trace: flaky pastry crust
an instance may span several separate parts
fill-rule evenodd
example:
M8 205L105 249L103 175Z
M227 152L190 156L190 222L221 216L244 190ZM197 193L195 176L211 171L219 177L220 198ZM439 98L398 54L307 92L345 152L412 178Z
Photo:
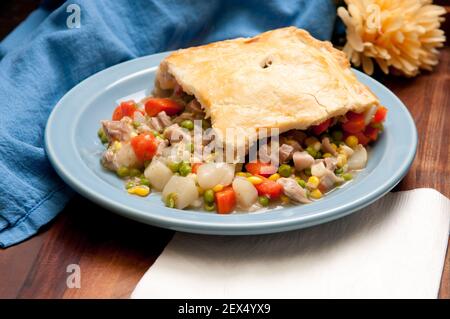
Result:
M242 131L258 130L262 128L278 128L280 133L293 129L306 129L325 120L351 111L362 112L374 105L380 104L378 98L364 85L357 80L344 53L332 47L331 42L315 40L307 31L293 27L287 27L266 32L252 38L238 38L175 51L161 62L155 84L164 89L170 88L176 81L185 92L195 96L211 119L213 128L225 134L226 128L238 128Z

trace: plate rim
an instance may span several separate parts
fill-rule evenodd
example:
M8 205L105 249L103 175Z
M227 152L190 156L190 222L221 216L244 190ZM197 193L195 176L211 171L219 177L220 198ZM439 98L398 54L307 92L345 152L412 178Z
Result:
M159 59L172 52L168 51L141 57L117 64L93 74L76 85L63 96L54 107L47 121L44 140L46 154L57 174L72 188L78 193L100 205L120 215L145 223L171 229L195 233L210 234L233 235L260 234L280 232L303 228L331 221L350 214L367 206L383 196L395 187L408 172L416 156L418 140L418 135L415 123L408 109L396 95L381 83L358 70L352 69L357 75L367 78L373 84L378 86L401 106L408 120L412 135L412 145L408 148L408 152L395 174L364 197L330 210L317 214L303 216L293 215L288 218L273 220L266 222L256 220L244 223L230 223L226 218L233 215L220 215L220 223L203 220L189 220L167 216L152 215L147 212L139 212L119 202L112 201L93 191L87 189L85 185L81 185L65 168L52 144L52 127L59 109L62 105L88 81L93 81L97 78L114 71L125 68L129 65L150 59ZM296 206L284 208L282 210L295 210ZM185 210L171 210L185 214ZM193 214L201 214L195 211L187 211ZM265 214L263 212L249 215ZM149 65L149 69L155 67Z

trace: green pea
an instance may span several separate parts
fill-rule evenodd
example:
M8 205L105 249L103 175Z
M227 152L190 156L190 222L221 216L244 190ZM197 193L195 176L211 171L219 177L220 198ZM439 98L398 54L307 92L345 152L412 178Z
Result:
M169 169L174 173L177 173L180 167L180 163L174 162L169 162L168 165Z
M120 167L116 170L116 174L120 177L124 177L129 176L130 171L129 170L127 167Z
M215 206L214 202L212 203L204 203L204 209L207 211L213 211L215 210Z
M258 197L258 201L263 207L267 207L269 204L269 198L265 196L260 196Z
M319 159L322 158L323 155L321 151L317 151L315 156L314 157L315 159Z
M209 189L205 191L203 195L204 199L205 202L210 204L214 202L214 191L211 189Z
M141 175L141 171L139 169L133 168L129 170L129 176L134 177L140 176Z
M309 146L306 149L306 150L311 156L315 158L317 153L317 151L313 148L315 147Z
M105 134L104 131L102 127L100 127L97 133L98 137L100 138Z
M137 129L141 124L141 123L134 121L133 120L132 124L135 129Z
M308 168L304 169L304 171L305 175L309 176L313 175L311 173L311 168Z
M141 176L140 183L142 185L149 186L149 187L151 186L150 181L146 178L142 178Z
M179 168L179 172L181 176L186 176L191 173L192 169L191 171L191 166L187 163L186 162L182 162Z
M155 136L154 137L158 138L162 138L162 135L157 131L153 130L151 133Z
M339 168L334 171L336 175L339 175L343 173L343 168Z
M333 140L338 142L341 141L342 141L343 137L343 132L339 130L337 130L332 132L332 136Z
M167 195L165 205L170 208L174 208L176 205L176 200L177 196L176 193L171 193Z
M194 124L192 120L185 120L180 123L180 126L188 130L192 130L194 128Z
M292 169L290 165L284 164L279 167L278 172L282 177L289 177L292 173Z
M341 176L343 177L345 181L348 181L352 179L353 178L352 174L348 173L346 173Z
M98 134L97 132L99 138L103 144L108 143L108 139L105 132L104 131L102 127L98 130Z
M372 123L371 126L372 127L381 130L379 131L383 131L384 128L383 123Z
M125 188L128 189L135 186L135 183L131 181L130 181L126 183Z
M307 187L306 186L306 182L304 180L300 179L297 181L300 187L301 186L303 188Z

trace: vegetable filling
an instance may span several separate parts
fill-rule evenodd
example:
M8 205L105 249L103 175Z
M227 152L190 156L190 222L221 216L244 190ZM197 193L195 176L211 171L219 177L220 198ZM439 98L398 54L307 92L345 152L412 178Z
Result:
M165 79L166 85L164 89L158 86L154 92L157 97L148 97L140 101L125 101L116 107L110 120L103 120L97 135L106 148L101 160L104 167L114 172L124 181L125 189L129 194L144 197L154 191L162 193L162 199L167 207L182 209L193 207L220 214L228 214L236 211L251 212L281 206L309 203L320 199L327 193L351 181L358 172L365 168L368 158L366 146L377 140L382 131L387 109L383 107L374 107L363 113L348 112L344 115L329 119L306 130L291 130L280 135L277 144L277 158L273 159L272 145L269 138L266 144L259 144L257 161L251 161L247 158L245 163L227 163L215 161L215 153L200 158L195 154L214 149L215 140L204 135L196 139L196 126L206 131L212 126L200 104L194 97L187 94L171 79Z

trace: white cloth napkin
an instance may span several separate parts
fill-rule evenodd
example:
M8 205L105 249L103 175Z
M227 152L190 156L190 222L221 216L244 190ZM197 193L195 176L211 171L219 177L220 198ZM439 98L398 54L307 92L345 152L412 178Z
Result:
M132 294L131 298L437 298L449 234L450 216L450 200L435 190L429 189L418 189L404 192L390 193L367 208L338 220L307 229L269 235L245 236L212 236L177 233L160 256L142 278Z

